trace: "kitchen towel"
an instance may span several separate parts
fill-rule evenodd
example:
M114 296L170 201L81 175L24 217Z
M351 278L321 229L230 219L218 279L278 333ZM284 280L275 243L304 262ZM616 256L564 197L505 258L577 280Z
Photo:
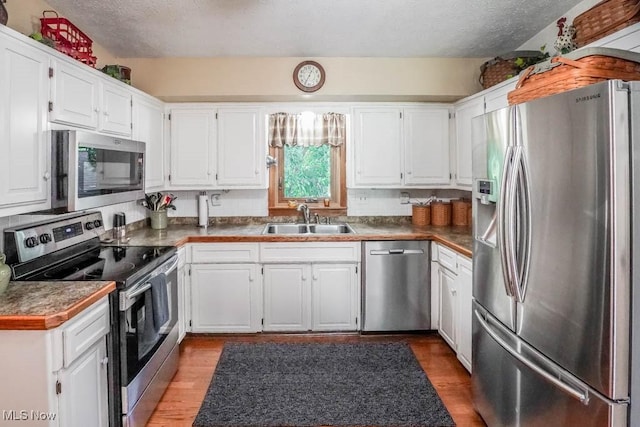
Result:
M166 274L159 274L150 280L153 311L153 327L156 333L160 332L161 327L169 320L169 314L168 297L166 281Z

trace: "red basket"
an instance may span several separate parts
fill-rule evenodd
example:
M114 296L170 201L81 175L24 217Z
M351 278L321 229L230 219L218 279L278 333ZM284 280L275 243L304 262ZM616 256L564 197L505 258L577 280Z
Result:
M93 67L96 65L96 58L92 53L92 40L67 19L59 17L56 11L47 10L43 12L43 18L40 18L41 24L41 32L43 36L55 41L55 49L73 58ZM56 17L47 17L46 13L52 13Z

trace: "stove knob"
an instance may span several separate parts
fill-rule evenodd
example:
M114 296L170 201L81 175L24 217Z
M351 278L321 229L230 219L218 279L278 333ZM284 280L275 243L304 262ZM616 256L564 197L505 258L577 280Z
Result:
M85 224L85 228L88 230L92 230L94 227L94 222L90 221Z
M49 233L45 233L39 236L40 243L45 244L46 244L52 241L51 235Z
M102 221L100 220L94 220L93 223L95 227L96 228L100 228L98 227L102 226Z
M27 248L32 248L38 245L38 241L36 237L29 237L25 239L25 244Z

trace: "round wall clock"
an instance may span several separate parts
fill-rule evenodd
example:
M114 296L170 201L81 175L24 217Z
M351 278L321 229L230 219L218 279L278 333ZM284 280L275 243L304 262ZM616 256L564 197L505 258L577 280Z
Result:
M318 63L314 61L304 61L298 64L293 73L293 80L296 86L301 90L305 92L314 92L320 89L323 85L325 81L325 72L322 66Z

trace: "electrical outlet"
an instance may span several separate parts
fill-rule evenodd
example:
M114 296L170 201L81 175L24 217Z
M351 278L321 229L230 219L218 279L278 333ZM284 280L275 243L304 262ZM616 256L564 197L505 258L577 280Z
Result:
M220 197L221 195L217 193L213 193L212 195L211 193L211 205L214 206L221 206L221 199Z
M400 192L400 204L409 204L410 202L410 196L409 192Z

